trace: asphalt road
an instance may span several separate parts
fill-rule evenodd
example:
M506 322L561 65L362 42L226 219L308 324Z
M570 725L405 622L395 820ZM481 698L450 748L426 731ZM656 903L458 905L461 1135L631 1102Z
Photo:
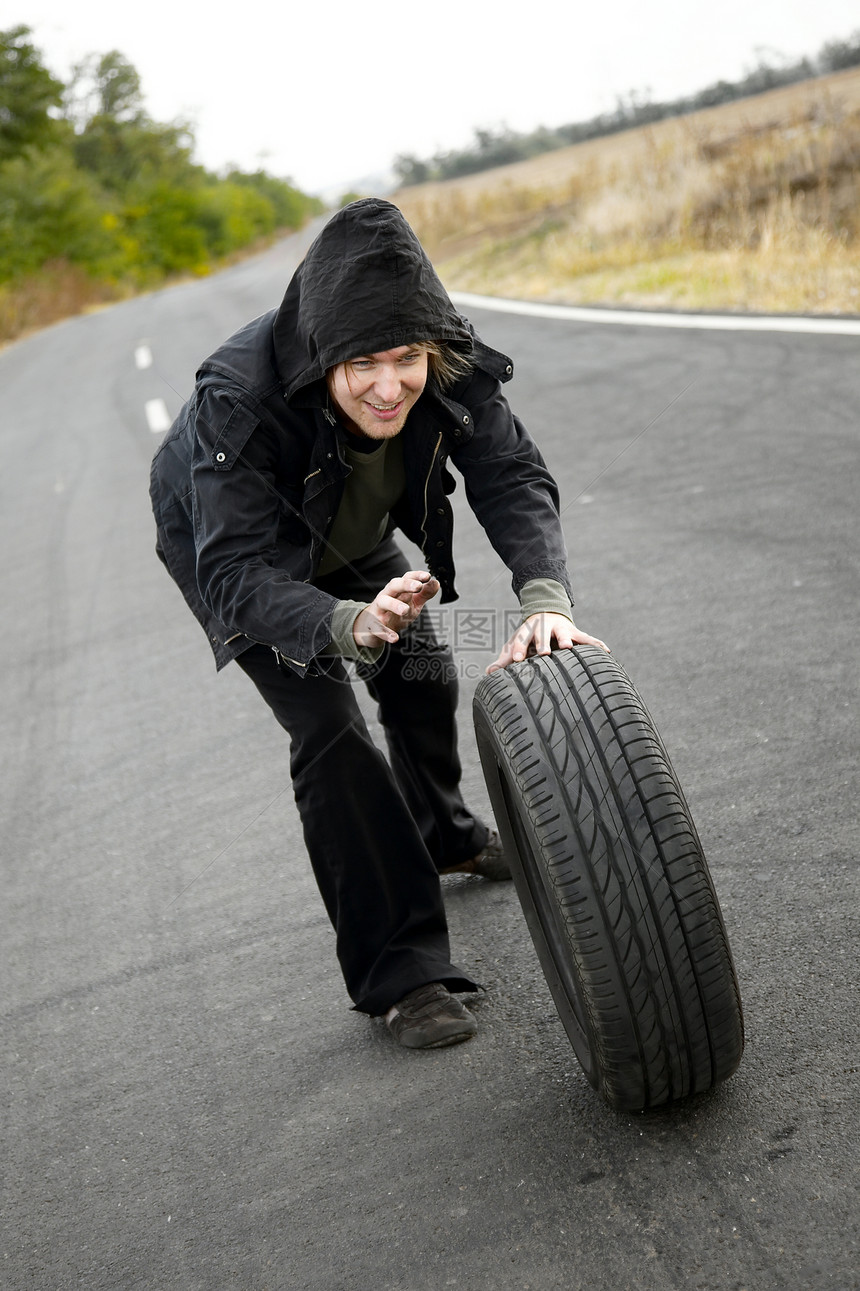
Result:
M172 416L191 387L196 363L235 326L277 302L307 235L213 279L176 287L46 330L0 353L3 710L0 719L2 838L3 1289L335 1291L551 1291L817 1291L860 1287L858 1227L858 454L858 339L606 326L471 312L488 341L517 359L509 397L541 444L561 486L581 624L608 640L647 701L671 753L704 842L734 951L745 1007L748 1048L738 1073L716 1092L659 1114L621 1115L607 1109L581 1075L549 997L512 886L455 878L445 888L456 960L486 984L474 1042L421 1055L396 1049L380 1025L350 1011L334 958L332 936L304 858L280 731L237 668L216 677L205 640L155 559L146 485L159 413ZM460 610L499 613L512 604L508 579L457 496ZM473 804L486 805L468 717L470 694L490 651L465 639L460 651L466 788Z

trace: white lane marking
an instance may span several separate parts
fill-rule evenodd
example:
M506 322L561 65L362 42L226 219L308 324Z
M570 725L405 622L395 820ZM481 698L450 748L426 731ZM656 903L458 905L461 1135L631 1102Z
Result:
M172 422L163 399L157 398L146 401L145 406L145 414L149 428L152 433L162 433L169 429Z
M151 367L153 362L153 358L151 348L147 342L140 342L134 352L135 363L138 369L145 369Z
M842 319L786 316L725 315L670 313L578 307L488 297L475 294L454 292L449 294L456 305L499 312L567 321L590 323L709 330L782 332L860 336L860 319L850 318Z

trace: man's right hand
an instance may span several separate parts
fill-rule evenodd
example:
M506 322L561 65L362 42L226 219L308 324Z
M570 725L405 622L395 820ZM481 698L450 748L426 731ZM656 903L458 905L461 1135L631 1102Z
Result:
M409 571L401 577L390 580L376 596L371 604L361 611L354 621L352 630L355 641L361 647L372 648L397 642L401 630L417 618L426 603L438 593L441 584L426 571Z

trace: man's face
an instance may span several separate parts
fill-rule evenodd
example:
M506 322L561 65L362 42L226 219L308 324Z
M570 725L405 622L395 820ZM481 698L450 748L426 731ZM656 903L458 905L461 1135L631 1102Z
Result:
M354 358L330 370L327 377L330 394L348 429L356 434L376 440L392 439L402 430L410 410L424 390L428 372L428 356L424 345L416 344Z

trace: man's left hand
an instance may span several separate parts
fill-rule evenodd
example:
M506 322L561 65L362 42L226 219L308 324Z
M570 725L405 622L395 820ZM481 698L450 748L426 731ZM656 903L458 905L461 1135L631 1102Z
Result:
M497 659L486 668L486 673L490 674L515 662L520 662L530 654L549 655L553 647L570 648L575 644L586 644L596 646L610 654L609 647L602 641L580 630L565 616L552 613L538 613L529 616L517 629L503 647Z

